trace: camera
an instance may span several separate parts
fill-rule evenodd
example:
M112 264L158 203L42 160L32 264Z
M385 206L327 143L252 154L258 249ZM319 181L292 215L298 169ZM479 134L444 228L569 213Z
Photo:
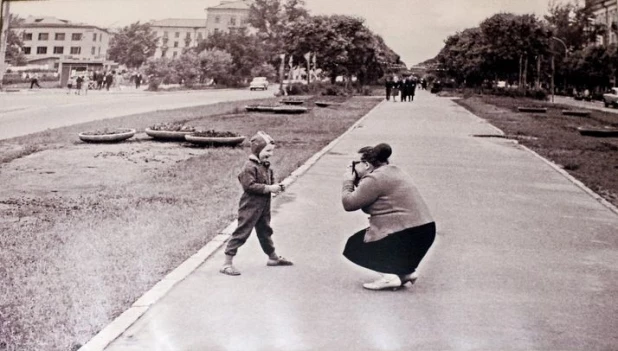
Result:
M357 186L360 180L360 178L355 168L356 165L362 162L360 161L352 161L351 167L352 169L352 175L353 173L355 177L354 180L354 186Z

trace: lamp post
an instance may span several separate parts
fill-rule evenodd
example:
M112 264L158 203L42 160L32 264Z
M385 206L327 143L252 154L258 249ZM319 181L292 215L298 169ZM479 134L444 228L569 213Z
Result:
M554 103L555 91L554 81L555 71L555 56L552 51L551 66L552 71L551 78L551 93L552 95L551 102ZM568 55L568 49L564 41L559 38L552 36L550 39L556 40L562 44L565 50L565 59ZM566 88L566 83L565 85L565 90Z

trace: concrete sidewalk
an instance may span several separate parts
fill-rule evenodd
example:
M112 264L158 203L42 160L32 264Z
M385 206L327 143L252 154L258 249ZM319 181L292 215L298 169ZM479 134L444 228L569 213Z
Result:
M220 249L196 269L159 299L153 291L82 349L133 350L505 350L618 350L618 305L615 298L618 288L618 215L535 154L507 139L473 137L474 134L497 134L497 130L449 100L420 91L414 103L383 102L337 142L282 195L274 199L273 237L279 253L295 261L294 267L268 267L254 235L240 250L235 263L243 274L236 278L217 273L224 256ZM376 274L351 264L340 254L349 235L366 226L367 218L361 213L344 213L339 199L342 173L360 147L388 141L394 149L392 161L413 175L437 222L439 237L419 269L421 277L414 286L395 292L364 291L361 283L376 278ZM173 284L163 281L155 290L164 291ZM110 344L106 340L122 330L122 334Z

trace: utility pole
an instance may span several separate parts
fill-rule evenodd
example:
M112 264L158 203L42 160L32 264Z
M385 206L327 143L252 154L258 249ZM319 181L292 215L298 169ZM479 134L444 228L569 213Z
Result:
M8 36L10 16L9 13L9 6L10 2L7 0L2 0L0 8L1 9L0 16L0 89L2 89L2 83L5 71L5 62Z

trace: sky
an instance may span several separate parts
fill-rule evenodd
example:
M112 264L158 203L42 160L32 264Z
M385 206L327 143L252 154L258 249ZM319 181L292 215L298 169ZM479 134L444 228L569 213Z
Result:
M565 2L569 0L305 0L306 8L313 14L345 14L364 18L368 27L373 31L383 37L387 45L400 55L403 62L410 66L431 58L435 57L442 47L446 38L451 35L470 27L478 26L485 18L500 12L511 12L517 14L532 13L541 18L547 11L550 1ZM205 8L218 5L221 0L52 0L32 1L11 0L10 12L25 17L29 15L38 16L51 16L75 22L80 22L103 27L120 27L139 21L143 22L168 18L206 18Z

